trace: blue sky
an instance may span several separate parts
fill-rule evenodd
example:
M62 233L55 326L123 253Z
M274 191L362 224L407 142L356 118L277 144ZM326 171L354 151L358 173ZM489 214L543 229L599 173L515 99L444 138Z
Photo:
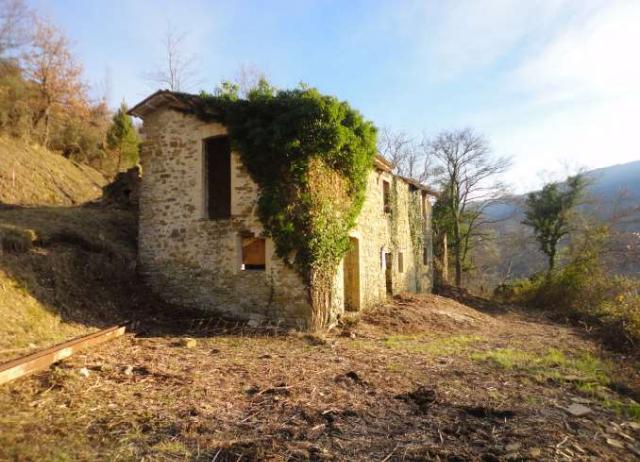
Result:
M378 126L406 132L417 138L446 129L470 126L487 136L497 154L513 156L514 165L507 178L519 192L538 186L543 179L573 171L580 167L593 168L640 159L640 149L633 136L640 130L640 0L584 0L354 1L219 1L190 0L174 1L130 0L126 1L30 0L39 13L49 17L67 32L96 95L107 92L113 107L123 99L131 106L154 90L142 76L162 62L162 39L169 23L175 29L187 33L185 46L194 57L200 84L192 90L213 89L220 80L234 77L241 65L259 68L277 87L289 87L303 81L349 102Z

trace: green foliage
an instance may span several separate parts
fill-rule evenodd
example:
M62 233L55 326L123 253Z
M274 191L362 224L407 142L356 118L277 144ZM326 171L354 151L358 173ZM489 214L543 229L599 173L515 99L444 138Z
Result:
M138 163L139 157L139 141L137 133L133 125L132 119L127 113L128 109L124 101L118 110L113 116L111 125L106 136L108 147L118 153L118 164L117 168L118 172L122 168L126 169Z
M601 338L611 346L624 348L637 345L640 341L640 281L629 277L610 275L603 269L602 256L609 238L606 226L601 226L586 228L580 236L575 238L568 250L568 263L561 268L544 275L538 274L528 279L516 280L500 286L496 289L495 295L502 300L539 309L545 309L574 322L595 327Z
M586 186L586 181L582 175L577 175L568 178L564 186L557 183L549 183L540 191L529 193L525 203L525 217L523 224L532 227L541 250L548 258L549 272L554 269L559 241L570 232L571 212L578 202Z
M348 232L354 225L363 204L368 173L372 167L376 149L376 129L348 104L310 88L276 91L264 80L243 99L237 96L237 90L233 85L223 83L216 95L201 94L207 108L203 116L219 120L227 125L234 150L239 152L252 178L260 187L258 211L266 233L274 239L278 255L291 262L310 285L313 272L317 281L321 279L328 283L341 259L348 250Z

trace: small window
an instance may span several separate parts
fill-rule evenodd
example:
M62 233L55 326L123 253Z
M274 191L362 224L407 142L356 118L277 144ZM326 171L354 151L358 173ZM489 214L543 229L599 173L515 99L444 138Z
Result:
M216 219L226 219L231 217L231 158L229 138L225 136L209 138L204 141L205 193L206 214L207 218Z
M403 273L404 269L403 264L403 253L401 252L399 253L398 254L398 269L399 273Z
M423 265L425 265L425 266L429 264L429 258L428 249L427 247L423 247Z
M245 237L242 240L242 263L241 270L265 270L266 266L265 261L265 238Z
M427 219L427 196L425 191L422 191L422 195L421 193L422 199L422 215L424 220L426 221Z
M383 181L383 209L384 213L391 213L391 209L390 184L388 181Z

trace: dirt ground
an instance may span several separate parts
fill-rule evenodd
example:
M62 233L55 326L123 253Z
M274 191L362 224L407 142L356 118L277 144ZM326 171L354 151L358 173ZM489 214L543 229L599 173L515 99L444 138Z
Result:
M45 372L5 385L0 390L0 459L23 461L129 460L164 461L373 461L640 460L640 385L637 363L631 358L602 351L584 332L548 322L542 317L496 307L478 300L466 300L476 308L436 295L398 298L358 319L350 318L324 336L218 325L207 319L157 319L139 327L137 332L83 354L79 354Z

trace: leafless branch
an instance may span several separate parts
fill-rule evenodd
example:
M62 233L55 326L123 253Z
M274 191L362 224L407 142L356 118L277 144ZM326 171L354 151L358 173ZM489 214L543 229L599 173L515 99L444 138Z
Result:
M187 34L178 32L169 23L163 40L164 44L164 61L157 69L145 74L144 76L146 80L155 86L159 85L172 91L188 91L198 84L197 75L194 68L195 56L186 51L186 43Z
M19 48L27 43L29 36L28 31L32 15L24 0L0 0L0 57L13 50Z

